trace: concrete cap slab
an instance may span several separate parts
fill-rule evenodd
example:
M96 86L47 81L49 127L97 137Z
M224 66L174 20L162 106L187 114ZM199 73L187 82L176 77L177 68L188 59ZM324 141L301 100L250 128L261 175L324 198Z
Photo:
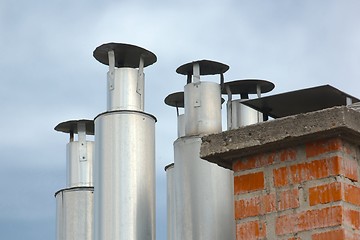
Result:
M286 147L292 146L309 141L337 136L344 138L352 142L360 143L360 113L345 106L335 107L313 112L295 115L247 126L217 134L208 135L203 137L200 153L201 158L219 165L232 170L232 163L242 157L260 152L270 151Z

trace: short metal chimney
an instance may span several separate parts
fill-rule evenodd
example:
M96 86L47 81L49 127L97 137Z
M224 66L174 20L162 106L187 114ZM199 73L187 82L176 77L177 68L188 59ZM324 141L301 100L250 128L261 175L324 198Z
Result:
M137 46L118 43L107 43L96 48L93 54L98 61L110 67L107 76L107 111L98 115L95 119L95 164L94 181L95 193L94 240L155 240L155 126L156 118L144 112L144 68L156 62L156 57L152 52Z
M200 60L180 66L176 72L187 76L187 83L184 89L185 127L185 134L177 139L174 143L174 173L176 226L173 230L176 233L174 239L199 240L211 239L216 240L231 240L235 239L235 228L233 203L233 172L203 160L199 156L201 142L201 138L204 134L208 134L221 132L221 97L220 84L213 82L208 82L200 81L200 75L209 75L220 74L220 82L223 82L223 73L227 71L229 67L224 64L207 60ZM175 226L169 226L171 230Z
M223 94L227 94L228 98L227 105L227 126L228 130L235 129L244 126L261 122L265 119L266 120L267 116L264 116L263 113L259 112L254 109L243 104L243 102L249 99L249 94L256 94L259 99L262 93L270 92L275 86L274 84L266 80L250 79L246 79L244 80L237 80L225 83L222 92ZM233 99L233 95L240 95L240 99Z
M93 214L93 181L92 172L93 168L94 142L86 140L86 135L94 135L94 122L91 120L76 120L59 123L54 130L70 134L70 141L67 145L67 175L67 183L66 188L59 191L55 194L57 208L56 213L56 220L57 224L56 231L56 240L92 240ZM73 137L77 133L77 140Z
M182 65L177 69L177 73L182 74L187 76L187 83L184 89L185 122L185 133L187 136L211 133L216 133L221 132L221 102L220 85L213 82L200 82L200 75L209 75L220 74L220 81L223 82L223 73L227 71L229 67L224 64L207 60L202 60Z
M184 108L184 92L176 92L171 94L170 94L165 98L164 102L169 106L174 107L176 108L177 116L177 131L178 137L182 137L185 136L185 120L184 113L182 113L180 112L180 108Z

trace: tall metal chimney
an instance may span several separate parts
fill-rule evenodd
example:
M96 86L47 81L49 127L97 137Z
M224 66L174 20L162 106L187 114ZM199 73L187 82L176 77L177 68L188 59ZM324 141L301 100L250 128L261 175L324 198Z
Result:
M223 83L223 73L227 71L229 67L224 64L207 60L202 60L189 63L181 66L177 69L177 73L187 75L187 83L184 89L185 127L185 135L178 138L174 143L174 175L176 214L176 220L175 239L198 240L231 240L235 239L235 228L233 202L233 172L203 160L199 156L201 142L201 138L204 134L208 134L221 132L221 97L220 84L212 82L206 82L200 81L200 75L209 75L220 74L221 83Z
M235 129L239 128L239 127L257 123L263 121L268 116L263 116L263 113L259 112L252 108L247 106L241 103L249 99L249 94L256 94L259 99L262 93L270 92L275 86L274 84L266 80L250 79L245 79L243 80L237 80L225 83L221 93L227 94L228 98L227 105L227 126L228 130ZM233 99L233 95L240 95L240 99Z
M175 234L176 234L176 230L175 230L177 226L176 221L176 203L175 190L174 185L175 187L174 180L174 163L171 163L165 167L166 176L167 182L167 240L174 240L176 239Z
M176 230L177 225L176 220L177 213L176 212L176 204L174 176L174 163L165 166L166 177L167 181L167 240L175 240L176 238L175 233L176 235ZM184 92L177 92L170 94L165 98L164 102L168 105L176 108L177 116L177 138L185 136L185 130L184 113L180 113L180 108L184 108Z
M156 118L144 112L144 68L156 62L156 57L152 52L137 46L118 43L107 43L96 48L93 54L98 61L110 67L107 78L107 111L98 115L95 119L95 164L94 181L95 193L94 240L155 240L155 126Z
M86 135L94 135L94 122L91 120L76 120L59 123L55 128L56 131L64 132L70 134L70 141L67 145L67 175L67 183L66 188L55 193L57 207L56 212L56 220L57 224L56 231L56 240L92 240L93 214L93 181L92 172L93 168L94 142L86 140ZM78 138L76 142L73 134L77 134Z

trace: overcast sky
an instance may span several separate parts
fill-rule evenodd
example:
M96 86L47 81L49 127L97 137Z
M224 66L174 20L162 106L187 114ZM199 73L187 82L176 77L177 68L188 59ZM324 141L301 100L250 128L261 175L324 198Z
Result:
M158 61L145 69L146 93L145 111L157 117L156 131L157 149L156 161L157 177L157 239L166 240L166 194L164 166L173 161L173 142L176 137L176 111L163 103L163 99L170 93L182 90L186 80L184 76L175 73L177 67L192 60L209 59L227 64L231 67L225 74L225 81L248 78L270 79L277 87L267 95L321 85L329 84L356 97L360 98L360 1L356 0L275 0L231 0L143 1L137 0L127 1L55 0L50 1L0 0L0 135L0 239L21 240L25 239L48 240L55 239L55 192L65 187L65 147L69 136L52 130L58 123L73 119L92 119L98 114L106 110L106 94L105 90L107 66L101 64L92 57L93 50L99 45L109 42L120 42L138 45L151 51L157 55Z

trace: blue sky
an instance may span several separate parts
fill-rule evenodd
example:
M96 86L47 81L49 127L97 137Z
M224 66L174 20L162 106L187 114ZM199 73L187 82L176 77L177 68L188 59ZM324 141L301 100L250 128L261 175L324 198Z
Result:
M176 111L163 103L163 99L170 93L182 90L187 79L175 72L177 67L192 60L209 59L229 64L230 68L225 74L225 81L248 78L257 78L271 80L277 87L267 95L325 84L329 84L356 97L360 98L360 14L360 2L356 0L336 1L332 0L304 1L275 0L261 1L226 0L222 1L206 0L184 1L121 1L57 0L49 1L1 0L0 5L0 111L0 239L20 240L25 239L50 240L55 238L55 192L65 187L65 147L69 136L53 131L57 123L73 119L93 118L98 114L106 110L106 95L105 88L107 67L94 60L92 53L97 46L107 42L121 42L141 46L155 53L159 61L145 69L146 79L146 111L156 116L158 120L156 127L157 151L156 157L157 181L157 239L166 240L166 194L164 166L173 160L173 142L176 137Z

